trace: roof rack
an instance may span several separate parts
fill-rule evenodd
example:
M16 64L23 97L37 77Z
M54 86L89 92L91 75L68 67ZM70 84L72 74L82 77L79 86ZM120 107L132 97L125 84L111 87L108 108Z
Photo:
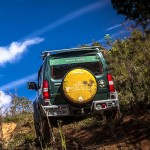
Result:
M99 46L93 46L91 47L82 47L76 48L64 49L56 50L52 50L48 51L50 50L41 52L41 56L43 60L48 56L49 56L53 53L56 53L59 52L57 53L62 52L67 52L76 51L80 51L81 49L84 50L82 49L86 50L90 50L88 51L93 50L95 50L93 49L98 50Z

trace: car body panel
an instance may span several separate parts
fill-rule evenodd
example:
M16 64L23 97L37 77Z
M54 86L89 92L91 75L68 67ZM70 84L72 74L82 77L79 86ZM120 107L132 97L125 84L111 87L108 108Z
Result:
M66 107L63 109L68 109L69 114L67 115L73 115L75 116L78 111L82 114L84 114L80 112L85 112L85 110L89 110L87 112L91 114L96 111L97 112L102 112L104 111L103 107L102 109L96 108L99 103L101 106L101 102L105 102L106 100L106 105L110 105L108 103L109 100L111 107L110 107L104 110L109 110L115 108L119 108L119 102L117 92L115 91L113 97L109 91L109 83L107 78L107 74L110 73L106 62L101 51L97 48L78 48L74 50L70 50L72 49L67 50L53 51L54 53L51 52L51 51L43 53L43 63L39 71L38 76L38 83L37 88L38 86L36 103L38 103L38 106L44 107L44 109L49 110L55 109L59 110L61 108ZM69 101L64 95L62 86L63 82L65 76L71 69L80 68L80 67L84 69L85 65L88 69L87 70L92 73L96 80L97 86L97 90L95 95L90 102L87 103L82 105L75 104ZM43 80L47 80L49 85L49 90L50 98L45 100L43 98L43 94L42 90L43 86ZM101 71L94 75L94 72L92 72L97 66L89 68L92 70L89 70L88 66L93 63L94 65L95 63L99 63L100 70ZM61 116L59 113L57 115L55 114L54 116ZM51 112L51 117L52 115L55 112ZM113 103L115 103L114 107ZM65 71L66 68L66 73ZM55 72L56 69L56 74ZM92 110L95 109L94 111Z

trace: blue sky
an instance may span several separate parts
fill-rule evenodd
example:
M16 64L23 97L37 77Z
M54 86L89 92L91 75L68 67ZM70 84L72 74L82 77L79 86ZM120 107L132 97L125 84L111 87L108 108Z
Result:
M49 50L67 48L76 47L82 44L87 44L92 42L92 40L99 41L104 44L104 38L105 34L111 34L116 38L125 36L127 31L123 28L121 24L124 20L124 17L120 15L117 15L116 11L112 8L111 1L109 0L42 0L0 0L0 68L0 88L1 94L8 96L4 93L8 90L13 93L17 87L17 94L20 96L24 96L34 101L35 95L35 91L31 91L27 90L26 85L27 81L36 81L37 76L37 72L42 62L40 57L40 53L44 50Z

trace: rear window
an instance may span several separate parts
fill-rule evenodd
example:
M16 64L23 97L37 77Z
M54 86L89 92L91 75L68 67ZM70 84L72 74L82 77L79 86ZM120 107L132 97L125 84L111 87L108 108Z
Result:
M52 77L55 79L59 79L63 78L66 73L71 70L75 68L84 68L90 71L95 75L100 75L102 72L102 67L101 63L97 62L90 62L86 63L78 64L74 64L58 65L52 66Z

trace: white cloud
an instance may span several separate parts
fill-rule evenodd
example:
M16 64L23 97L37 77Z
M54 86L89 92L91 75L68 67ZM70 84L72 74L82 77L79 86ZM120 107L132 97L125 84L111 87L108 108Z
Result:
M24 84L26 84L27 87L27 82L31 81L36 79L37 75L37 73L36 73L34 74L33 74L23 78L9 83L1 86L0 89L0 108L2 108L2 112L3 114L8 107L8 111L9 109L11 104L12 98L10 95L8 95L2 91L9 89L9 90L11 89L15 89L13 88L18 87Z
M117 24L113 26L105 30L109 31L119 27L123 25L121 24Z
M0 66L8 62L12 62L19 58L25 51L26 51L29 46L40 43L41 42L45 39L41 38L32 38L34 39L29 39L22 42L12 42L9 46L3 47L1 45L0 50Z
M108 4L109 0L102 0L104 1L99 1L86 6L79 9L70 13L67 15L61 18L54 22L49 24L38 30L37 30L26 37L31 37L38 36L44 33L57 27L70 21L85 14L96 10L102 8L107 5L107 2Z
M0 91L0 108L2 108L2 115L6 109L10 107L12 99L11 96L6 94L2 91Z
M32 80L35 80L37 76L37 73L30 75L21 79L19 79L15 81L9 83L1 86L0 89L1 90L5 90L10 89L8 90L13 89L27 83L28 82Z

